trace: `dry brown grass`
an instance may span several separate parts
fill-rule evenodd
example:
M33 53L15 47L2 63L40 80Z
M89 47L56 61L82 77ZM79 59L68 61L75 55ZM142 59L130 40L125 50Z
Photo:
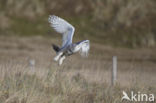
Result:
M137 92L139 91L145 93L156 93L156 75L155 60L156 56L154 50L155 49L144 49L140 50L136 49L130 50L132 49L117 48L115 49L111 47L92 43L91 47L91 51L88 59L80 58L79 55L74 55L66 59L63 65L60 68L52 59L55 54L51 47L52 42L57 42L56 40L39 37L26 38L12 37L0 37L0 87L0 103L121 103L122 91L124 90L128 92L133 91ZM111 62L112 55L117 55L119 60L118 63L118 74L117 83L113 88L110 84L112 63ZM30 68L29 63L29 59L33 59L37 62L34 69Z

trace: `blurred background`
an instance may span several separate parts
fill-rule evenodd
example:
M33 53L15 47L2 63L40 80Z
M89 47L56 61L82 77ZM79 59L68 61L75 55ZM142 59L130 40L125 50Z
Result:
M156 95L156 0L0 0L0 103L121 103L122 91L124 90L129 94L132 90L138 94L138 90L142 93L152 93ZM58 66L58 64L52 60L55 54L50 45L53 43L61 45L61 35L55 32L49 25L48 20L49 15L55 15L65 19L75 27L75 32L73 42L75 42L86 39L90 39L91 47L88 58L82 58L77 54L67 58L64 62L62 66ZM113 87L111 83L112 75L112 57L117 56L117 78L116 83Z
M76 27L76 38L79 37L85 38L86 37L96 42L117 46L134 47L154 47L156 44L156 1L154 0L77 0L79 1L71 0L43 0L45 1L39 0L0 0L0 35L18 35L23 36L40 35L44 36L47 35L51 35L52 31L47 21L48 15L53 14L61 17L67 20Z

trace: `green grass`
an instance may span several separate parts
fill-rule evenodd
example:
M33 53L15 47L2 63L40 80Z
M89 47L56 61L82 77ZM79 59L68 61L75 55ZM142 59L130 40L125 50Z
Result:
M80 17L72 17L66 18L68 17L62 17L66 20L72 24L75 28L75 30L74 39L79 40L84 39L88 39L92 41L90 42L93 42L110 45L116 47L120 46L129 48L142 47L147 47L154 46L155 41L155 37L151 29L146 29L145 30L146 26L138 27L133 27L135 28L129 27L130 28L124 27L123 28L117 27L113 27L112 26L113 30L110 29L110 27L103 27L101 26L103 22L99 22L99 24L96 23L99 21L94 21L92 17L93 16L84 16ZM9 29L5 31L6 30L0 31L2 32L7 31L9 35L28 36L40 35L43 36L50 36L54 38L55 38L56 35L53 34L57 34L50 26L50 25L48 22L48 15L44 15L46 16L42 16L35 19L28 19L21 17L14 17L10 16L9 18L10 18L12 23L10 28ZM153 44L150 42L153 41ZM154 26L151 27L154 28Z
M32 1L30 0L17 1L11 2L13 1L0 0L0 9L1 13L8 17L12 21L7 23L10 25L9 29L3 30L2 31L0 27L0 34L3 35L7 34L10 35L28 36L39 35L44 35L42 36L49 35L56 33L50 27L47 20L49 14L54 14L64 18L72 24L76 29L75 38L82 39L89 39L93 42L110 45L115 47L117 46L121 46L129 48L142 47L155 47L156 41L156 23L155 16L156 18L155 11L155 0L145 1L140 0L122 1L118 1L114 2L114 0L100 0L95 2L88 0L82 0L73 2L69 0L65 1L60 1L56 0L52 1L46 0L45 1L37 0ZM4 17L0 21L3 21ZM66 10L63 9L66 8Z
M41 35L45 34L48 30L48 27L46 22L45 21L44 23L45 19L36 18L38 19L36 20L35 21L21 18L12 18L13 23L12 26L11 31L16 34L22 36L26 36L37 35Z

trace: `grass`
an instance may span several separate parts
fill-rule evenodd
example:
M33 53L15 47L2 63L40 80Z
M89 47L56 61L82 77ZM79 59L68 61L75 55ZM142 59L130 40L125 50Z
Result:
M103 44L107 44L115 47L119 46L131 48L144 47L155 47L156 41L155 31L156 29L155 10L156 8L154 0L147 1L143 0L133 0L129 1L117 0L118 1L110 0L100 0L96 1L88 0L81 0L74 2L71 0L63 1L59 0L55 0L51 1L47 0L43 1L39 0L30 1L32 0L15 1L11 1L1 0L0 3L1 7L0 8L1 13L0 16L0 34L2 35L6 34L11 35L30 36L35 35L49 35L55 32L51 30L47 20L49 14L54 14L64 18L76 27L76 38L80 37L89 39L95 42ZM66 8L66 10L63 9Z
M39 37L5 37L0 36L0 46L1 48L0 53L2 54L0 57L0 103L121 103L122 92L123 90L129 93L133 90L136 94L138 91L142 93L154 93L156 96L156 90L155 83L156 85L155 74L155 62L149 60L151 59L155 59L156 55L153 49L134 49L134 50L122 48L115 48L115 49L105 45L105 46L92 42L89 58L80 58L79 55L74 55L66 59L63 65L59 67L56 62L53 62L53 58L55 54L50 47L52 42L58 42L54 39L50 39ZM118 59L118 68L117 83L115 86L111 86L111 72L112 66L111 59L112 55L117 55ZM34 69L30 67L29 62L30 59L35 59L36 64ZM129 103L128 101L124 101L124 103Z
M122 87L122 86L118 84L113 87L107 84L103 83L102 84L98 83L90 83L80 74L76 74L71 77L72 78L67 78L66 75L62 75L63 71L59 68L51 68L43 70L40 71L37 67L36 69L38 70L32 70L28 67L26 67L22 65L18 65L14 66L11 66L1 67L0 92L0 102L3 103L54 103L107 103L121 103L122 92L123 90L127 92L133 91L137 93L138 91L146 93L156 93L155 89L156 89L155 87L149 87L141 86L141 87L136 84L135 86L130 86Z
M38 20L31 20L22 18L10 17L12 21L12 28L10 30L12 33L20 36L25 36L40 35L45 35L45 33L47 33L49 31L50 27L49 27L47 19L46 20L42 18L42 20L40 17L36 19Z
M94 22L90 16L85 16L87 17L77 17L65 19L71 23L76 29L74 37L80 39L88 39L92 41L93 42L104 44L107 44L116 47L116 46L120 47L135 48L139 46L140 47L154 47L155 43L155 38L152 28L154 29L155 27L153 26L149 29L145 29L146 27L140 28L142 27L133 27L133 29L130 27L124 27L123 26L122 31L120 27L112 27L115 29L111 30L107 27L105 28L101 28L98 24ZM11 19L11 27L6 30L2 30L0 34L4 34L4 32L6 32L5 34L12 35L25 36L32 36L37 35L46 36L48 37L53 35L50 34L57 34L49 25L47 18L48 18L48 15L47 15L43 17L39 17L34 20L16 17L10 17Z

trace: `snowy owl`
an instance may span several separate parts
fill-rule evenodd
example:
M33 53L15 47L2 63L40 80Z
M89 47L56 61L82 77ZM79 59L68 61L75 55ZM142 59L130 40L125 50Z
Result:
M62 47L58 47L58 46L54 44L52 45L57 55L54 57L54 61L58 61L59 59L59 64L60 66L63 62L63 61L66 57L71 55L77 52L78 52L82 55L80 56L88 56L88 52L90 48L90 44L89 40L83 40L76 43L72 43L72 39L74 34L75 28L73 26L63 19L59 17L54 15L50 15L48 21L49 19L49 22L52 28L57 32L61 34L62 34Z

